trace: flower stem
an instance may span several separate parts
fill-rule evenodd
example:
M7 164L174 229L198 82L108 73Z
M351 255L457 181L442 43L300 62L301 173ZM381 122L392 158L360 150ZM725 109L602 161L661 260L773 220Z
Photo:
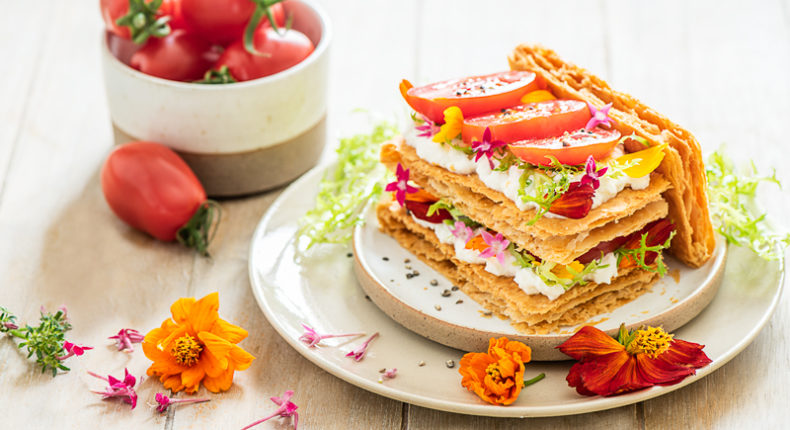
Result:
M540 374L532 378L533 379L525 380L523 383L525 388L526 387L536 383L545 378L545 373L540 373Z
M253 423L248 425L241 429L242 430L246 430L264 422L274 417L279 415L279 411L271 415L261 419Z

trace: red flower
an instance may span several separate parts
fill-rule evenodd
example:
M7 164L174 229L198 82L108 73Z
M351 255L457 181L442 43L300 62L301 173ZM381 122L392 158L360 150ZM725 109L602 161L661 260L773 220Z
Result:
M589 212L593 203L593 196L595 191L591 183L574 182L569 185L568 190L559 198L550 205L549 212L575 219L584 218Z
M673 339L673 335L665 332L661 327L650 327L628 332L622 324L617 341L599 329L586 325L569 339L558 347L562 352L578 361L571 369L566 379L571 387L575 387L579 394L609 396L642 389L655 385L673 385L694 374L696 369L708 365L711 361L703 351L704 345Z

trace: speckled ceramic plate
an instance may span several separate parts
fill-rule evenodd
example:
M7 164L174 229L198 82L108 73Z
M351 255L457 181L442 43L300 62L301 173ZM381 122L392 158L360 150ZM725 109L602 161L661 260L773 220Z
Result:
M290 186L271 207L260 223L252 239L249 261L250 280L255 297L269 322L292 347L312 362L341 379L374 393L425 407L467 414L510 417L551 416L583 413L626 405L661 395L699 380L731 359L750 343L769 319L778 302L783 281L783 268L776 262L764 262L744 249L730 248L722 283L716 296L700 314L675 332L676 337L705 344L705 351L713 362L677 385L653 388L610 398L580 396L564 381L572 362L534 362L527 365L526 377L545 372L547 378L525 390L513 405L506 407L488 405L461 387L457 367L447 368L447 360L459 361L463 352L429 340L401 326L366 298L354 275L353 258L347 257L351 248L331 247L321 249L310 258L297 258L294 244L298 218L310 208L323 170L318 167ZM356 362L344 356L361 342L362 338L325 340L318 348L309 348L297 340L303 331L300 323L306 323L325 333L358 332L378 332L382 335L372 342L365 360ZM379 368L398 368L398 377L379 384Z
M533 360L567 360L566 356L554 348L569 338L581 326L565 327L557 332L528 335L519 332L506 320L491 316L486 310L460 291L453 292L449 281L403 248L391 237L379 231L374 209L367 210L366 223L355 229L353 244L356 276L363 289L379 308L397 322L416 333L447 346L466 351L479 351L487 349L489 338L505 336L531 345ZM692 269L671 258L666 259L671 273L657 282L649 292L609 313L599 315L587 322L614 336L622 322L630 329L642 325L661 326L670 332L688 322L703 310L715 296L723 277L726 252L724 241L719 238L712 258L702 268ZM406 273L419 274L413 277Z

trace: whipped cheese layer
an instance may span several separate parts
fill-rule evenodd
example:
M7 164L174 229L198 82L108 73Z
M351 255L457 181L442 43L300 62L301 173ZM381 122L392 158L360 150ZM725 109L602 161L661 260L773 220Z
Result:
M412 215L412 219L418 224L433 231L441 243L452 245L455 251L455 258L463 262L473 264L485 264L486 271L497 276L512 277L522 290L529 295L541 294L553 301L567 290L561 285L549 285L531 268L521 267L509 252L504 255L504 264L500 264L496 257L481 258L478 251L465 248L466 242L454 236L449 226L444 223L431 223L417 218ZM590 281L600 284L609 284L618 274L617 256L610 252L602 257L600 261L601 265L606 267L601 267L584 277L584 281ZM474 232L478 234L484 228L480 228Z
M451 172L466 175L474 173L488 187L500 192L515 203L519 210L539 210L539 205L534 202L524 202L518 194L521 188L520 180L523 170L516 166L512 166L506 171L496 171L491 168L487 158L483 157L477 162L462 152L449 146L435 142L429 137L418 136L414 127L408 127L403 134L406 143L414 148L420 158L430 163L441 167ZM600 185L593 196L593 209L614 197L626 187L636 190L646 189L650 183L650 174L637 178L632 178L624 174L615 177L605 175L599 179ZM534 180L533 183L523 188L523 192L527 195L536 195ZM555 218L566 218L562 216L548 212L543 216ZM572 182L580 180L584 173L578 173L572 177ZM459 138L452 142L457 145L465 145ZM493 159L494 168L499 167L499 160ZM608 162L602 161L598 167L608 166Z

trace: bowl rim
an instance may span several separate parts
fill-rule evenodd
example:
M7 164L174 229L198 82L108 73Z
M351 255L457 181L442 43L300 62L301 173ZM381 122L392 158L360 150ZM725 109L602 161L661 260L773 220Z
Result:
M215 85L210 85L178 81L161 78L143 73L126 64L116 57L109 48L108 44L110 33L106 28L102 30L101 42L103 54L110 59L112 66L120 69L122 73L126 73L136 78L149 81L151 83L183 89L199 88L206 91L221 91L225 89L242 89L259 85L274 84L291 76L310 66L326 55L332 36L332 30L330 22L324 9L312 0L293 0L304 4L315 12L321 25L321 37L313 52L304 60L290 68L271 75L246 81Z

